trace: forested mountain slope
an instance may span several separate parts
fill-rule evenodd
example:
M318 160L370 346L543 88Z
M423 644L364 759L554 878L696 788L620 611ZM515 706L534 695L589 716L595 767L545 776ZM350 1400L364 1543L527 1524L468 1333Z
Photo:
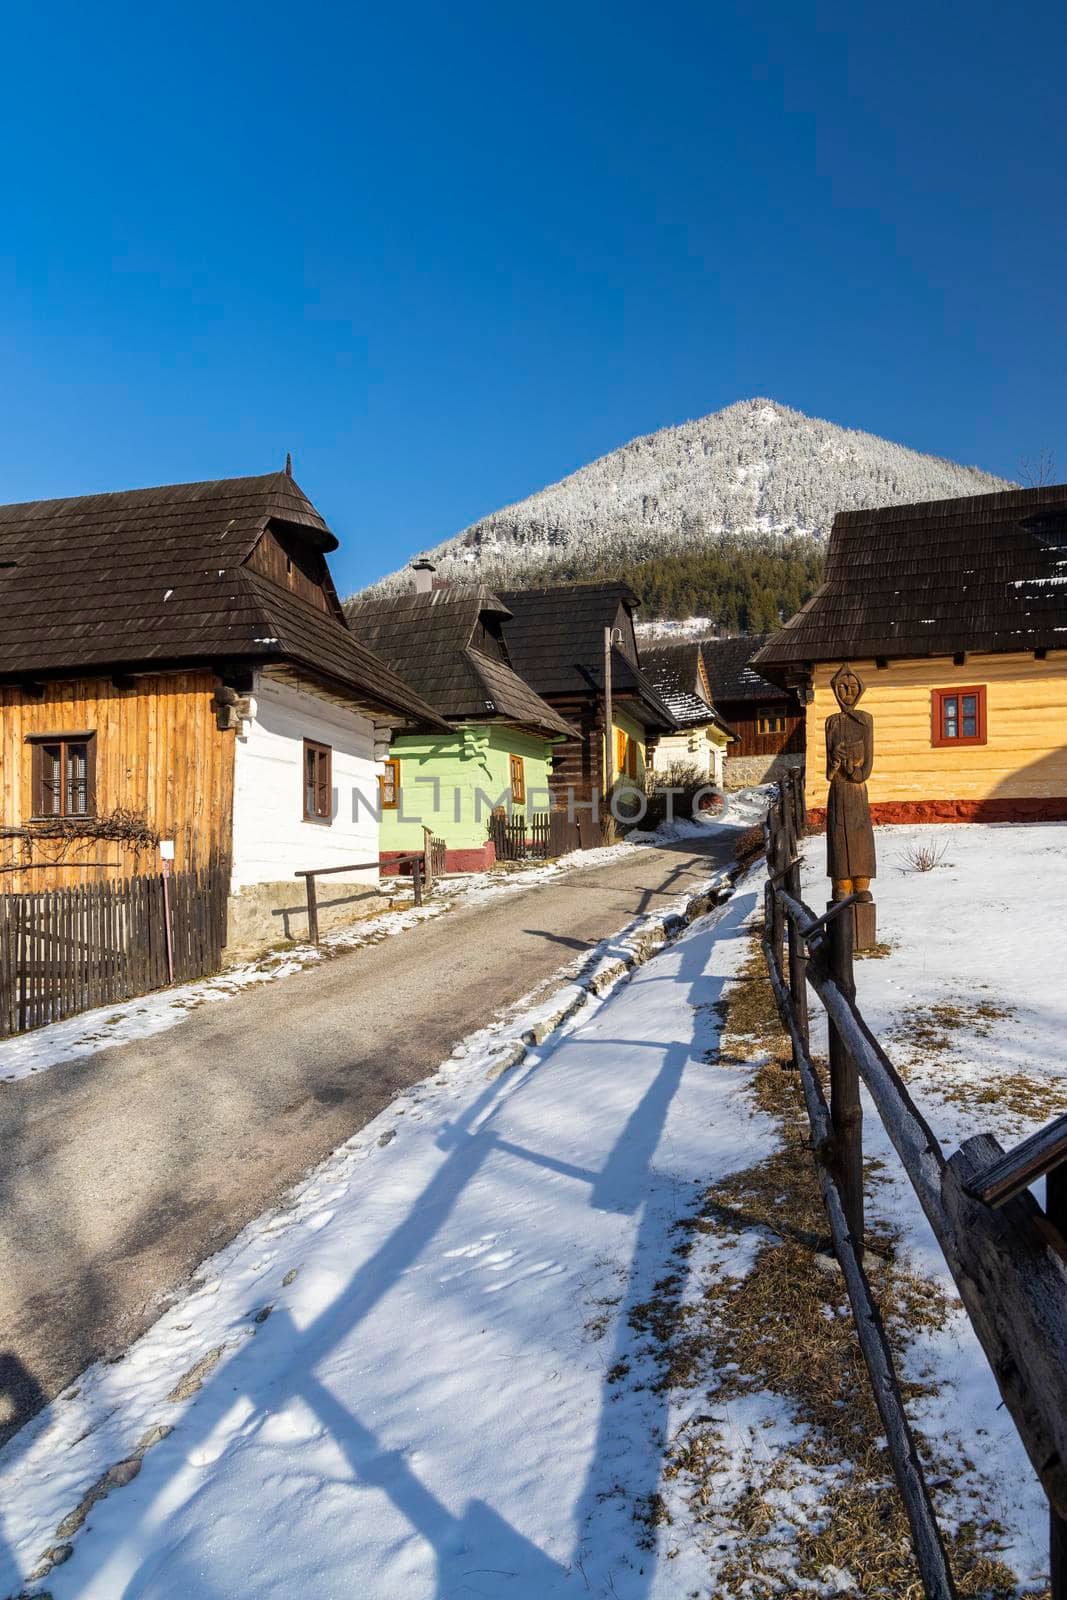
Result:
M635 440L521 502L498 511L427 552L445 577L467 577L501 587L606 575L628 577L651 615L685 616L692 608L713 616L723 607L739 612L722 620L759 631L773 626L806 597L820 564L820 549L837 510L982 493L1006 486L1005 480L897 445L878 437L810 418L772 401L757 399L738 403L712 415ZM381 581L387 590L407 581L396 573Z

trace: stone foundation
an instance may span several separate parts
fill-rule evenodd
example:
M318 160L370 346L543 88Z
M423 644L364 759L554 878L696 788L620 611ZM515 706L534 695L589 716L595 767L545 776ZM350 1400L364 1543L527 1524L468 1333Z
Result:
M978 800L930 800L903 802L873 802L870 806L871 820L876 824L912 824L1026 822L1067 820L1067 797L1039 798L1012 798L997 797ZM811 808L807 813L809 828L816 832L825 828L826 808Z
M775 755L727 756L723 764L723 785L726 791L733 791L777 780L785 770L803 768L805 759L803 754L773 754Z
M304 879L249 885L230 895L228 901L227 943L224 952L224 962L228 964L254 956L284 940L307 941L308 933ZM330 876L317 879L317 904L320 935L388 908L390 897L375 887L356 882L340 883Z

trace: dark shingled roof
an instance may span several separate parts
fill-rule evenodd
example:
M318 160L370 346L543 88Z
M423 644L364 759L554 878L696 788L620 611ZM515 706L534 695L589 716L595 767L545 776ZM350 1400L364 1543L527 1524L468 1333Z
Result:
M419 593L412 591L386 597L347 601L345 609L351 627L370 647L404 677L447 718L454 720L506 721L552 734L577 737L575 730L514 671L507 660L495 658L477 646L475 636L483 618L499 626L510 614L497 596L481 585L454 585Z
M732 637L710 639L702 642L701 648L714 702L718 704L741 701L774 701L786 698L786 691L776 684L769 681L749 664L767 640L767 635L744 635Z
M0 506L0 680L72 676L124 669L190 665L293 663L319 676L369 710L440 727L440 718L414 691L352 636L341 616L328 613L243 566L268 524L301 538L322 553L338 544L309 500L286 473Z
M911 505L837 514L830 537L825 579L813 597L762 649L757 662L768 669L806 662L978 652L1026 651L1067 647L1067 484Z
M691 727L713 723L725 729L725 725L715 710L699 693L701 652L699 640L660 643L644 648L641 657L644 672L671 712L680 727Z
M512 615L504 627L514 668L542 695L603 693L603 628L615 625L620 602L632 610L638 599L628 585L620 582L560 585L501 592L500 599ZM637 663L616 645L612 654L613 693L640 702L647 726L670 732L676 725L673 716Z

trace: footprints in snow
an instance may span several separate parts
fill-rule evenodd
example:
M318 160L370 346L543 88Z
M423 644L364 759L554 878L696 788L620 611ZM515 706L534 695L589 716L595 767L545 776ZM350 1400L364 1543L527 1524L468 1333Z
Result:
M440 1274L439 1281L442 1285L464 1279L473 1274L492 1274L482 1286L481 1294L494 1294L510 1289L527 1279L557 1276L565 1271L564 1265L552 1259L525 1261L521 1250L495 1247L500 1234L488 1234L467 1245L443 1253L444 1261L455 1263L455 1267Z

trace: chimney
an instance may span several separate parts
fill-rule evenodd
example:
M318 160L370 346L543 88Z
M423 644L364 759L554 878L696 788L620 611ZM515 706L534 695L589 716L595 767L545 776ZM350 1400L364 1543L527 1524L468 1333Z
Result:
M426 558L421 558L412 564L412 570L414 574L414 589L417 594L429 593L433 586L433 576L436 572L436 566Z

